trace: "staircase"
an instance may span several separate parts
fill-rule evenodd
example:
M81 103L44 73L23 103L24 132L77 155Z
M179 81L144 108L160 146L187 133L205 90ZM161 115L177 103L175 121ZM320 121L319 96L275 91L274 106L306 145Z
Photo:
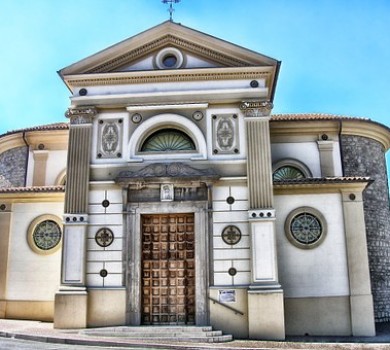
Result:
M216 343L233 341L232 335L223 335L221 331L214 331L211 326L119 326L117 327L111 327L88 329L81 330L80 334L99 337L110 337L114 338L139 339L153 341L164 341L187 342Z

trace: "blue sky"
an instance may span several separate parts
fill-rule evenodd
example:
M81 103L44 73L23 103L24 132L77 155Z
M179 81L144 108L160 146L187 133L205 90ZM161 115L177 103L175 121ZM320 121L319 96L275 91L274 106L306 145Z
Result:
M301 113L306 112L329 113L370 118L390 127L390 1L385 0L213 0L183 0L175 6L174 21L283 61L275 99L274 113ZM159 0L0 0L0 36L2 47L0 59L0 133L21 128L66 120L64 113L69 104L69 93L56 72L61 69L92 54L169 19L168 7Z

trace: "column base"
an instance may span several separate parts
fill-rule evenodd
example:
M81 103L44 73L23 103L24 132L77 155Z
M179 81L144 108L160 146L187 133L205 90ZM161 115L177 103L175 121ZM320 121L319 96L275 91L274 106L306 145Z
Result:
M360 295L350 296L351 310L352 336L376 336L374 313L372 295L370 294L368 295Z
M252 290L248 290L248 312L249 334L249 339L285 340L284 306L284 298L282 289L276 290Z
M85 288L64 288L55 294L54 319L54 328L66 329L70 329L87 328L87 310L88 294Z

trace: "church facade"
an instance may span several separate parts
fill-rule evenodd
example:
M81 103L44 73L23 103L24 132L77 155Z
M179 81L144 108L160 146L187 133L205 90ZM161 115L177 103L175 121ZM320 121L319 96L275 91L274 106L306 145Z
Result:
M390 146L390 131L388 127L366 119L323 114L271 114L280 65L279 61L175 23L168 21L58 71L71 93L70 106L66 113L69 123L60 123L6 133L0 139L0 317L54 321L56 328L78 328L123 325L211 325L239 338L264 339L284 339L285 335L375 335L375 322L390 320L390 279L388 271L390 251L390 214L385 155Z

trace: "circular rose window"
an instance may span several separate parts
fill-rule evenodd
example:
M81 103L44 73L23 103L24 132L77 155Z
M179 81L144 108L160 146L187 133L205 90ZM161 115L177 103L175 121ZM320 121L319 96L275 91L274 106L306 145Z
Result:
M32 250L38 253L43 254L51 254L59 249L62 236L61 221L56 217L52 215L44 215L37 218L30 224L28 232L28 242Z
M286 220L285 227L285 233L290 242L296 246L303 249L309 249L317 246L324 240L326 233L326 223L322 214L313 208L303 207L304 208L299 208L290 213Z

